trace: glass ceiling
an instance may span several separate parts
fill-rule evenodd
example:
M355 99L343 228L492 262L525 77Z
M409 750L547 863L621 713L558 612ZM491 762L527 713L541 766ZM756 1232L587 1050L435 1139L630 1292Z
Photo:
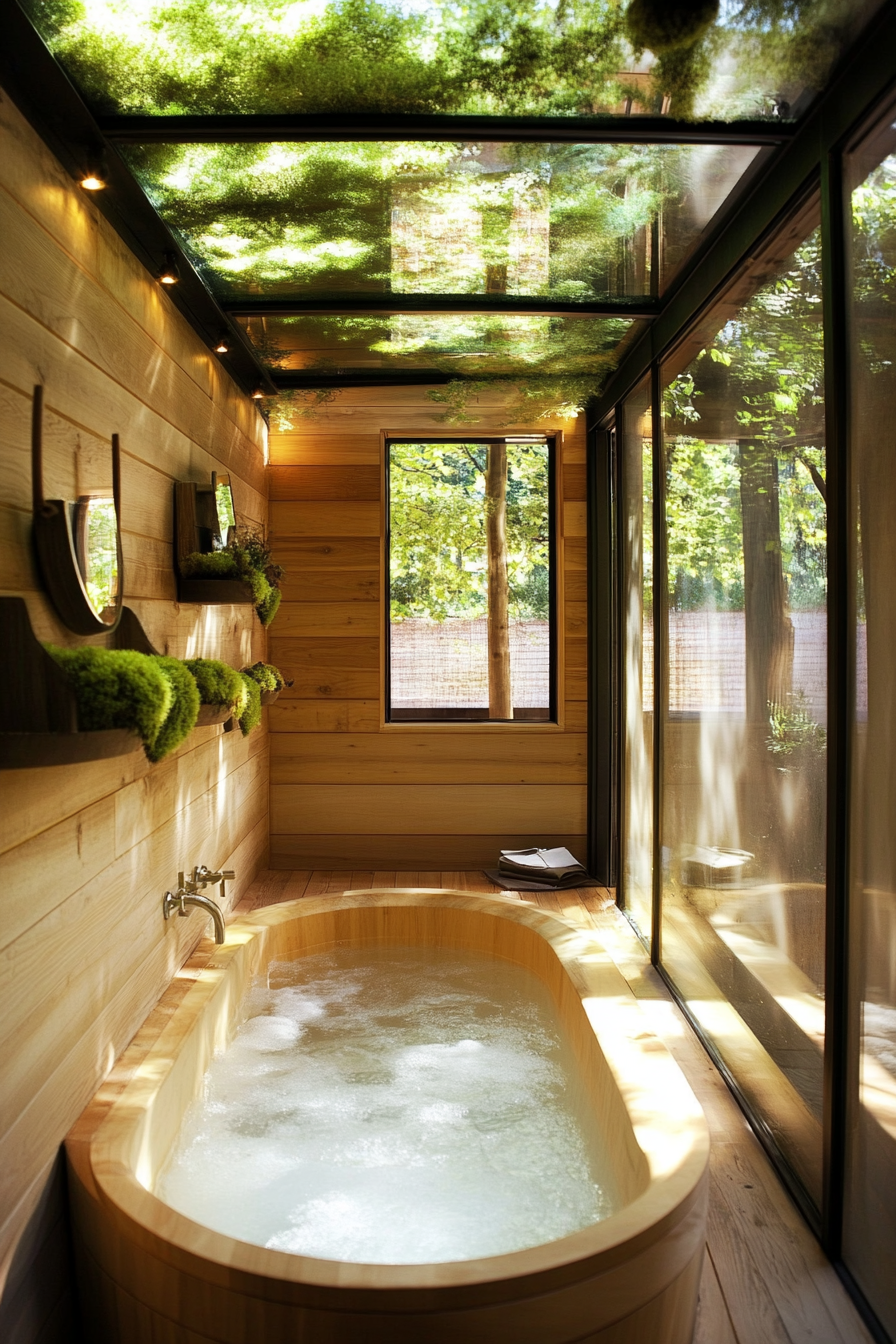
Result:
M759 152L754 146L687 145L469 144L417 143L321 143L121 146L121 152L154 205L221 301L339 291L403 294L507 294L579 301L636 298L658 295Z
M658 303L712 221L766 152L753 145L442 142L241 142L233 143L116 141L118 151L210 290L267 369L307 388L316 372L436 370L450 388L430 394L461 411L473 387L489 381L510 383L535 416L585 406L640 328L637 308ZM430 0L21 0L36 27L95 115L295 114L360 116L434 114L567 116L650 114L681 119L799 118L880 0ZM621 305L619 317L585 313L601 303ZM426 296L445 298L442 312L427 310ZM473 298L486 312L464 313Z
M615 363L618 347L634 324L622 319L478 314L398 315L392 316L257 317L240 319L240 325L268 368L275 371L336 372L340 369L431 369L461 377L515 379L527 374L584 377L600 383Z
M310 0L26 0L24 8L94 111L131 113L336 112L527 114L559 115L659 110L678 117L772 116L783 102L796 111L806 92L817 91L876 0L696 0L674 5L667 0L635 0L627 7L611 0Z

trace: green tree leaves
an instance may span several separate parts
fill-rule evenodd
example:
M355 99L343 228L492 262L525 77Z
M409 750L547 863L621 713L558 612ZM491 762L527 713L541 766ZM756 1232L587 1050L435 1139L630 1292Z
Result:
M487 613L486 515L485 486L486 448L482 443L393 443L390 447L390 569L391 619L420 618L441 621L453 617L477 618ZM547 619L549 584L548 450L544 444L508 444L507 524L511 617L517 619Z

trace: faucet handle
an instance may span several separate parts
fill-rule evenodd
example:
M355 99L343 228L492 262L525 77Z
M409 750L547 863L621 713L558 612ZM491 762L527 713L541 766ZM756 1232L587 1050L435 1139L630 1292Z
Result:
M225 870L227 871L222 871L221 875L222 879L231 880L235 879L235 870Z

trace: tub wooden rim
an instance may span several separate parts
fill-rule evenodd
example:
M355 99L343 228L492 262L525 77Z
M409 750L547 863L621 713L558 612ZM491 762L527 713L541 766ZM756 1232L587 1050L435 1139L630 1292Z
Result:
M593 931L577 929L553 915L509 899L449 890L376 889L298 900L239 917L228 929L227 942L217 950L117 1099L92 1122L90 1105L71 1135L67 1148L74 1172L122 1236L145 1253L216 1282L270 1299L326 1307L381 1308L385 1294L393 1311L429 1310L447 1295L455 1307L499 1302L511 1291L517 1297L549 1293L579 1281L596 1279L629 1262L647 1271L663 1247L661 1277L671 1281L700 1243L710 1142L705 1117L676 1063L647 1027L629 987ZM582 1001L629 1114L638 1143L647 1158L649 1181L641 1194L609 1218L559 1240L517 1252L471 1260L418 1265L390 1265L337 1262L272 1250L211 1230L170 1208L140 1183L123 1154L183 1040L228 980L228 972L240 961L261 962L268 931L299 918L357 908L433 906L473 911L528 927L550 946ZM664 1154L655 1117L662 1115L665 1126L677 1129L674 1155Z

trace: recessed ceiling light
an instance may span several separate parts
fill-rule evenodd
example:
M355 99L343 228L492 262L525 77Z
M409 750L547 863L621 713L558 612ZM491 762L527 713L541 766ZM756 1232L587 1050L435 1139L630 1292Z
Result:
M263 390L257 387L251 394L252 399L259 400L263 398L265 394Z
M164 285L171 286L177 284L180 279L179 269L176 257L171 252L166 255L165 263L159 273L158 278L160 283Z
M226 334L222 333L214 347L215 352L219 354L225 354L230 352L230 343Z
M80 181L80 186L84 189L90 191L98 191L103 189L107 186L105 180L95 173L89 171Z

